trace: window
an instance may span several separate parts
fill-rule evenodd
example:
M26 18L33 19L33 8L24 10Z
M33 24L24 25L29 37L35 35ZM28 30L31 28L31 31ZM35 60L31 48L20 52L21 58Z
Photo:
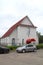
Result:
M22 39L22 45L24 45L24 39Z
M12 38L12 45L15 45L15 38Z
M28 28L28 37L30 34L30 28Z
M28 45L25 47L33 47L33 45Z

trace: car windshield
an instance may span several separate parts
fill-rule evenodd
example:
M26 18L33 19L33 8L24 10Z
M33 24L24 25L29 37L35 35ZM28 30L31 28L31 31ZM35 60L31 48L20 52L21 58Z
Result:
M24 45L20 47L25 47L27 45Z
M24 46L20 46L23 47L33 47L33 45L22 45Z

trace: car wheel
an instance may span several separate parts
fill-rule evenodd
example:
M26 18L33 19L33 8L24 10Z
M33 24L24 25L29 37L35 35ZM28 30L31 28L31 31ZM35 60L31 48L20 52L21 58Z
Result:
M36 52L38 50L34 49L33 52Z
M24 54L26 52L24 48L22 51Z
M6 50L6 53L9 53L9 50Z
M19 51L16 52L19 53Z

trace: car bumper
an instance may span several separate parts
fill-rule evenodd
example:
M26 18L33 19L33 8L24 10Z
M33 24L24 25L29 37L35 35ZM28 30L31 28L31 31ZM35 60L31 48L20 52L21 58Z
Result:
M22 50L15 50L18 52L22 52Z

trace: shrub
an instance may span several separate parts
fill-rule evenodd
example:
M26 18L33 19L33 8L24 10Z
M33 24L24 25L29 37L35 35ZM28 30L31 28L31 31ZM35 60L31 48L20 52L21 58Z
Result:
M43 44L40 44L36 46L38 50L39 49L43 49Z
M18 47L20 46L5 46L11 50L14 50Z

